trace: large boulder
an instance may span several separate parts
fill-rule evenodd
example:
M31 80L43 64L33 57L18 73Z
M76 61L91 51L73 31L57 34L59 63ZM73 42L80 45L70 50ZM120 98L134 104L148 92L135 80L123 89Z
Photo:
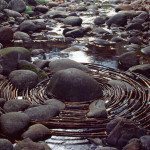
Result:
M9 45L13 39L13 35L14 33L11 27L3 26L5 27L1 27L0 30L0 43L2 43L5 47L8 43Z
M13 146L11 142L10 141L6 139L1 139L0 137L0 150L13 150Z
M9 3L9 7L13 10L21 13L25 11L26 9L26 5L24 1L22 0L11 0Z
M18 17L22 17L22 15L18 12L13 10L7 9L2 10L5 12L7 16L17 18Z
M33 141L37 141L47 139L50 134L50 130L45 126L41 124L37 124L30 126L28 130L23 133L22 136L24 139L29 138Z
M38 82L38 76L35 72L28 70L15 70L13 71L9 74L10 83L11 82L17 89L21 90L20 91L34 88L37 84Z
M31 57L30 51L25 48L21 47L6 47L8 48L1 49L0 54L0 64L2 65L3 69L3 74L7 74L7 75L12 71L17 69L18 65L18 60L25 60L30 61Z
M85 72L90 72L90 69L89 69L85 66L80 63L77 62L69 59L59 59L57 60L51 61L49 64L49 69L50 69L52 73L56 73L58 71L71 68L75 68L81 70Z
M88 101L101 97L103 94L102 90L98 82L88 74L80 70L73 68L69 68L71 69L67 69L59 71L53 75L46 88L46 94L49 96L53 95L58 99L65 101Z
M25 110L25 113L29 116L31 120L38 121L46 121L53 117L57 116L60 112L60 111L57 106L49 105L42 105L40 106L28 108L29 109Z
M64 20L64 24L74 26L81 26L82 22L82 19L76 16L68 16L70 17L66 17Z
M12 137L16 136L22 132L23 132L23 130L27 127L28 127L30 120L30 119L25 113L17 112L12 112L4 114L0 117L0 124L2 133L8 136L12 136Z

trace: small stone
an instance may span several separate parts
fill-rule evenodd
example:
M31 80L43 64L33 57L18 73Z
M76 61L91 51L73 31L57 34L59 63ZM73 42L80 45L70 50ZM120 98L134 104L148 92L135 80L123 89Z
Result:
M70 16L64 19L64 24L65 24L73 26L81 26L82 22L82 19L78 17L74 16Z
M150 56L150 46L148 46L146 47L141 49L141 51L144 55L149 56Z
M0 138L0 150L13 150L13 146L11 142L9 140Z

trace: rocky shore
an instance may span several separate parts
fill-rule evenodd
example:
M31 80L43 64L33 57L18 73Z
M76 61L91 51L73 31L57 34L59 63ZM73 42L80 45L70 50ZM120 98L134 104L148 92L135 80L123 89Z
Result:
M59 116L61 112L66 106L66 102L91 102L86 117L89 118L108 118L107 106L106 102L102 100L104 95L103 88L99 83L100 81L93 77L92 69L82 63L87 63L81 60L82 64L73 60L78 60L78 57L72 60L67 58L75 52L81 52L91 59L87 62L93 64L102 60L98 59L104 54L108 55L102 59L114 59L116 64L115 69L129 74L132 72L138 74L149 81L150 75L150 0L111 0L69 1L63 2L59 1L41 0L0 0L0 87L5 89L6 92L11 89L13 91L17 89L18 97L11 99L6 94L2 94L3 89L0 89L0 150L49 150L52 148L44 141L52 136L51 130L46 126L41 123L53 118ZM133 121L124 116L116 116L106 124L106 129L107 137L102 139L100 138L92 138L88 139L91 144L94 144L94 148L88 148L87 150L93 149L94 150L150 150L150 136L149 134L150 128L146 129L139 126L138 122ZM36 102L25 98L25 93L32 91L35 87L44 82L48 81L44 90L46 101ZM114 85L122 88L127 87L132 91L132 87L127 82L118 80L109 80L102 75L102 84ZM60 59L51 58L49 54L57 52ZM149 96L149 89L142 87L146 92ZM12 85L7 89L7 84ZM150 124L149 120L144 121ZM40 122L32 124L30 122ZM91 61L94 56L95 60ZM149 110L147 116L150 114Z

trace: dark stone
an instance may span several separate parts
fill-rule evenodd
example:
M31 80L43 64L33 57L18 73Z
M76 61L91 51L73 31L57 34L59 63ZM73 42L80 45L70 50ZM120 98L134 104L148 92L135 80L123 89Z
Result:
M16 88L20 90L20 91L34 88L37 84L38 82L38 76L35 72L28 70L14 70L16 71L12 71L9 76L10 81Z
M30 119L25 113L17 112L13 112L4 114L0 117L0 121L1 129L2 133L8 136L13 136L11 137L17 136L29 125Z
M32 22L34 21L26 20L22 22L19 27L20 31L24 32L28 32L32 31L33 32L37 30L37 28L35 24Z
M31 40L30 36L26 33L24 32L16 31L14 34L14 40L22 40L24 42L31 41Z
M93 102L92 102L89 107L89 112L87 113L87 117L102 118L107 118L107 113L105 105L105 102L102 100L97 100Z
M39 6L36 6L34 10L42 13L46 13L49 9L47 6L41 5L37 5Z
M3 11L5 12L7 16L17 18L18 17L22 17L22 16L19 12L8 9L4 9Z
M141 49L141 51L144 55L149 56L150 56L150 46L148 46L146 47Z
M73 68L69 68L71 69L67 69L56 72L52 77L48 84L46 88L46 94L49 96L53 95L58 99L65 101L88 101L101 97L103 94L102 90L99 85L99 83L95 80L88 74L80 70Z
M125 26L127 23L127 18L126 14L122 13L117 13L117 14L111 17L110 17L106 23L108 26L109 27L114 24L118 26Z
M0 11L2 11L2 10L7 8L8 6L7 2L5 0L1 0L0 3Z
M32 141L32 140L28 138L26 139L25 139L21 141L20 141L15 145L14 150L52 150L48 147L44 145L46 144L41 143L37 143Z
M139 65L139 57L133 52L127 52L123 54L119 57L118 62L119 62L118 66L119 68L127 70L128 69L133 66L138 65Z
M50 69L52 73L56 73L58 71L71 68L75 68L81 70L85 72L90 72L90 69L89 69L85 66L80 63L77 62L69 59L59 59L57 60L51 61L49 64L49 69Z
M46 121L52 118L52 117L56 117L60 112L60 109L59 111L58 107L50 105L42 105L40 106L29 108L26 110L25 109L25 113L29 116L31 120L38 121Z
M56 7L60 4L56 2L52 2L50 1L47 5L49 8Z
M77 9L76 7L76 11L87 11L87 8L84 6L79 6Z
M146 150L150 150L150 135L144 135L146 136L142 136L140 139L142 146L143 149Z
M115 127L108 136L107 139L107 143L113 146L115 146L121 148L125 146L129 141L130 140L133 138L139 138L147 133L142 129L137 126L137 125L132 122L128 120L121 120Z
M106 18L100 16L94 19L94 24L99 26L104 24L106 20Z
M142 30L143 28L142 24L137 22L135 23L131 23L126 26L126 30Z
M150 64L143 64L141 65L137 65L130 68L129 67L129 71L141 74L149 78L150 78Z
M45 101L46 106L47 105L51 105L55 107L58 107L59 110L61 110L65 109L65 103L62 102L56 99L49 99Z
M3 107L4 103L5 105L6 100L4 98L0 98L0 107Z
M99 28L95 28L93 31L94 33L99 34L109 34L111 33L106 30L102 28L98 27Z
M0 150L13 150L13 146L11 142L10 141L6 139L1 139L0 137Z
M4 45L5 47L8 43L9 45L13 39L13 35L14 33L11 27L3 26L5 27L1 27L0 30L0 43Z
M31 126L30 125L29 129L22 134L22 138L24 139L29 138L33 141L45 140L45 139L49 137L50 139L50 130L45 126L41 124L36 124Z
M5 103L3 107L3 108L5 111L6 112L14 112L23 111L29 107L30 105L29 101L25 100L17 99L13 99L15 100L10 100Z
M82 19L76 16L68 16L70 17L66 17L64 20L64 24L70 25L73 26L81 26L82 22Z
M11 0L9 3L9 7L13 10L21 13L25 11L26 9L26 5L24 1L22 0Z
M131 139L127 145L122 149L125 150L141 150L142 149L141 144L139 139Z
M20 47L6 47L8 48L1 49L0 54L0 58L1 64L3 68L3 74L7 75L12 71L17 69L18 67L18 60L25 60L30 61L31 57L30 53L26 48Z
M36 60L32 63L35 64L38 68L43 69L46 67L49 67L49 61L47 60L42 60L38 59L40 60Z
M142 43L142 39L141 39L137 37L134 36L130 38L129 37L128 42L131 43L141 45Z
M37 5L37 0L25 0L25 1L28 5L32 5L33 6Z

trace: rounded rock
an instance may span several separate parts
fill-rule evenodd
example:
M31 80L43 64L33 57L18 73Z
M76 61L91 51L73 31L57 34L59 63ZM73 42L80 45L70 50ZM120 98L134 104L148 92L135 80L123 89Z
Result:
M13 146L11 142L10 141L6 139L1 139L0 137L0 150L13 150Z
M73 26L81 26L82 22L82 19L78 17L74 16L70 16L64 19L64 24L65 24Z
M80 70L73 68L69 68L71 69L67 69L59 71L53 75L46 88L46 94L49 96L53 95L58 99L62 100L63 101L88 101L96 99L102 96L103 94L102 90L98 82L88 74Z

